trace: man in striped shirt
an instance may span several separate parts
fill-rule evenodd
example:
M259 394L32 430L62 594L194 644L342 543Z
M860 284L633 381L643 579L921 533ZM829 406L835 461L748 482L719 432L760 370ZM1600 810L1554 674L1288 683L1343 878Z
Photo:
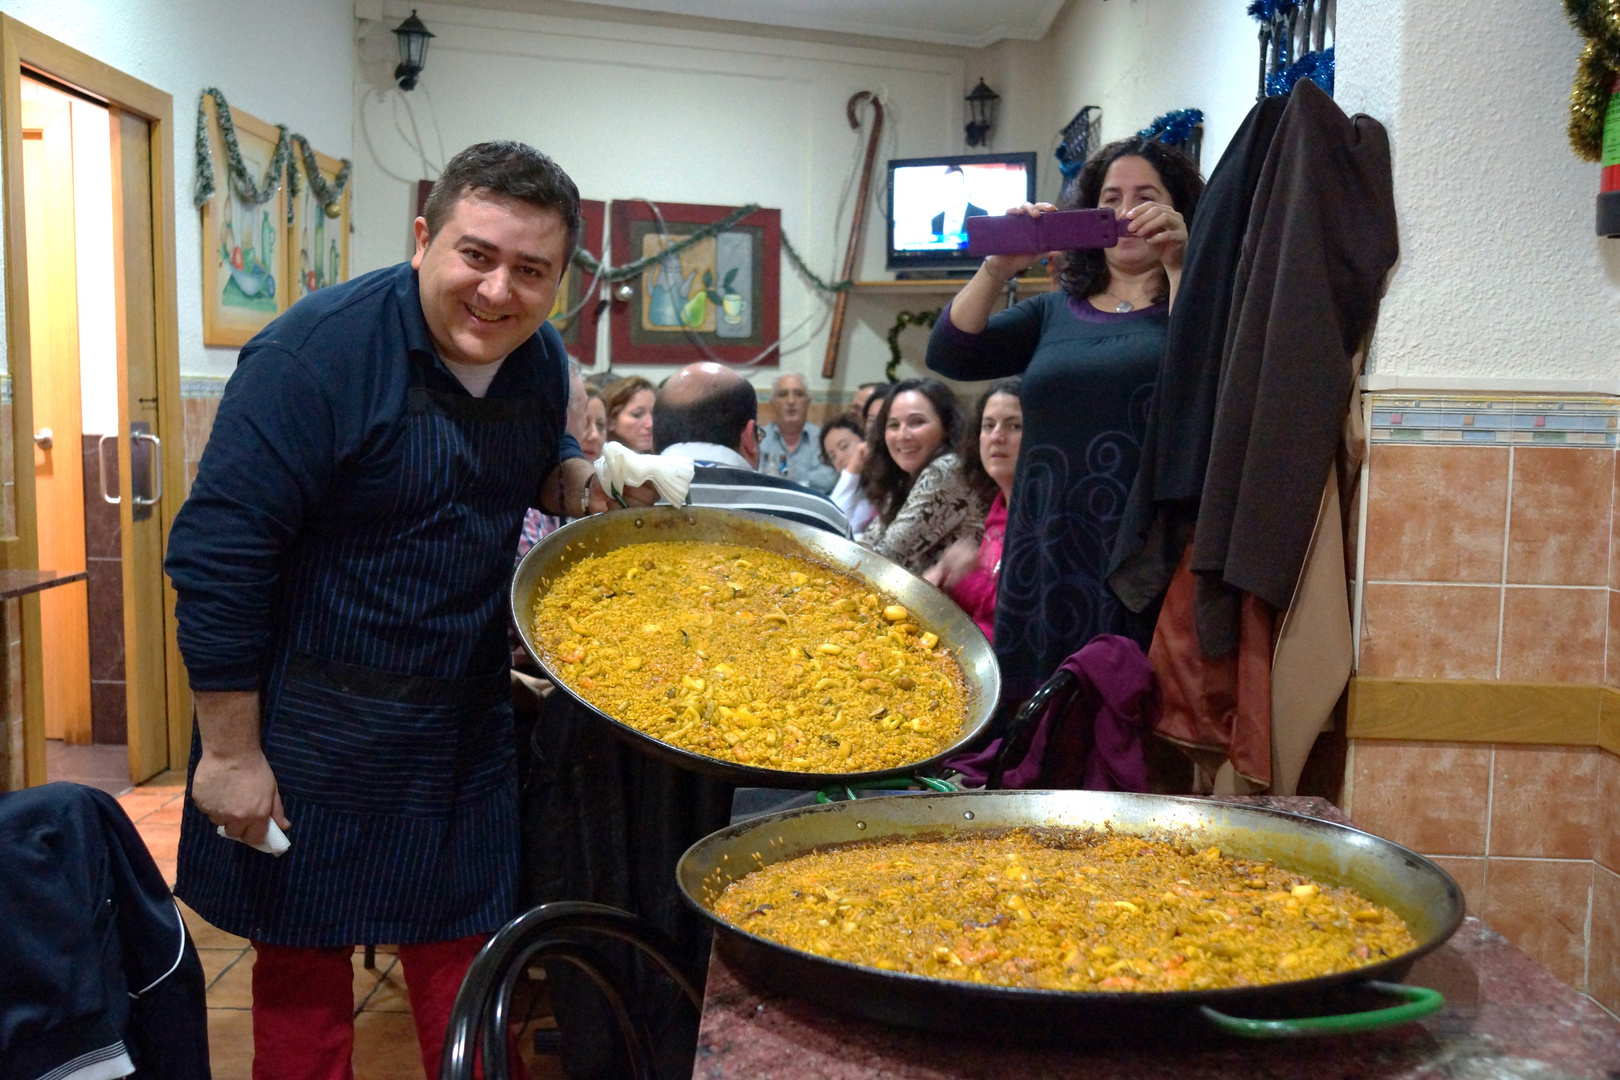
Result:
M755 389L732 369L714 362L700 362L683 367L667 380L658 395L654 411L654 449L663 456L691 458L696 467L689 498L694 505L750 511L788 519L848 536L850 531L844 514L826 496L785 478L758 473L759 440Z

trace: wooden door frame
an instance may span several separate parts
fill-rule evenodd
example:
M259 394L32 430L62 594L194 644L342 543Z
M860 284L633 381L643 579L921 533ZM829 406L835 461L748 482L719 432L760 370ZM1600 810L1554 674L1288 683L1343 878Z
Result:
M179 376L173 147L175 130L171 96L0 12L0 158L5 183L0 209L5 259L6 344L13 390L13 430L17 537L0 542L0 566L38 569L37 510L28 449L32 444L33 417L20 95L13 91L28 68L148 122L151 154L152 272L158 369L158 435L165 445L162 466L163 491L171 493L158 507L165 541L185 488L183 425ZM24 778L29 787L46 782L42 684L43 662L38 594L22 598ZM177 646L173 590L165 582L164 611L169 768L185 768L190 742L189 693ZM127 496L130 473L128 438L119 435L120 484ZM129 403L120 401L121 418Z

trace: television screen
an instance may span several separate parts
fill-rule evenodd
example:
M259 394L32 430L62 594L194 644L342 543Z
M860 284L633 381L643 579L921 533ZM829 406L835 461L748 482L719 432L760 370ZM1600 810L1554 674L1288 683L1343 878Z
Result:
M889 230L887 264L889 270L972 268L978 262L967 255L966 217L1003 214L1011 207L1034 200L1036 153L972 155L890 160L889 164Z

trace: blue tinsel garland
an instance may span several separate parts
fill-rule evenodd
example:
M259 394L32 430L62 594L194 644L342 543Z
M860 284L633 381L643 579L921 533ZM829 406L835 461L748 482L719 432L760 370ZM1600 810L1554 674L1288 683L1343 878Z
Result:
M1301 79L1310 79L1332 97L1334 87L1335 61L1334 48L1330 47L1322 51L1307 53L1285 68L1266 76L1266 96L1284 96L1290 93L1295 84Z
M1141 130L1138 134L1141 138L1157 140L1173 146L1185 144L1191 136L1193 128L1203 121L1204 115L1200 109L1188 108L1169 112L1157 118L1147 127Z
M1269 24L1278 15L1288 15L1298 8L1298 0L1252 0L1247 9L1248 14L1263 23Z

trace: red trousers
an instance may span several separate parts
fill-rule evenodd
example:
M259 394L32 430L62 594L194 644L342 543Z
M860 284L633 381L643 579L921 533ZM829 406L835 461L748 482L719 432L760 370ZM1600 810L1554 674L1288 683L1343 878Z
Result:
M354 1042L353 948L298 948L253 942L257 957L252 971L254 1052L252 1080L353 1080L352 1054ZM453 1003L470 963L489 937L482 935L442 942L398 947L427 1080L437 1080L442 1048Z

